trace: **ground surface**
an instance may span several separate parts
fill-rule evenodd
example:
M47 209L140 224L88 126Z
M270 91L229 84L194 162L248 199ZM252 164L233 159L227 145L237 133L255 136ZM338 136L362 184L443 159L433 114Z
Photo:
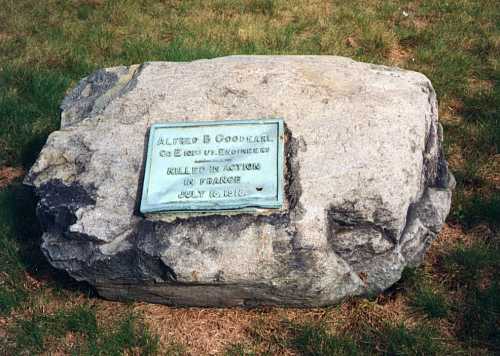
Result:
M203 1L50 0L44 1L0 0L0 354L218 354L241 355L264 354L346 355L367 354L409 355L456 354L498 354L500 350L500 236L500 114L499 64L500 58L500 13L497 0L334 1L229 0ZM59 127L58 105L67 89L94 69L121 64L126 65L151 60L187 60L232 54L331 54L349 56L357 60L388 64L423 72L433 81L440 103L440 119L444 125L447 156L458 183L448 223L420 268L406 271L403 280L383 295L350 300L331 308L301 310L291 309L178 309L140 303L126 304L102 301L89 290L48 267L38 249L39 230L34 214L33 196L19 184L24 173L33 162L48 134Z

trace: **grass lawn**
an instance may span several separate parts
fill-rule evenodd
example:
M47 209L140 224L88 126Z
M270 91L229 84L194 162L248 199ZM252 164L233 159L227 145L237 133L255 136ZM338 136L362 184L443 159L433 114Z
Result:
M71 354L96 355L145 354L312 355L383 355L500 354L500 5L497 0L329 0L134 0L0 0L0 354ZM90 289L74 282L49 267L38 249L40 230L36 222L34 196L20 184L24 172L31 166L50 132L59 128L59 104L67 90L96 68L155 60L183 61L231 54L316 54L348 56L358 60L397 66L422 72L430 78L438 94L440 119L445 129L445 150L458 183L447 225L432 246L423 267L406 271L403 280L387 292L372 298L356 298L330 308L301 310L276 308L242 309L177 309L141 303L122 304L97 299Z

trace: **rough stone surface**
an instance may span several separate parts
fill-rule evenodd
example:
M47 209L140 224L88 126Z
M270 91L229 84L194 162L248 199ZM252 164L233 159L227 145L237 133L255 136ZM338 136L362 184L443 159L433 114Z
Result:
M449 211L453 181L442 154L435 93L428 79L420 73L356 62L346 58L325 56L234 56L188 63L155 62L100 70L83 79L67 96L62 105L61 130L52 133L26 179L35 189L39 197L38 214L44 229L42 250L52 265L94 285L102 296L113 299L135 299L178 305L225 306L271 304L315 306L332 304L347 296L381 291L397 282L405 265L419 265L428 245L437 235ZM148 128L155 123L174 121L254 119L279 116L285 120L287 131L286 211L270 215L202 216L171 221L142 216L138 213Z

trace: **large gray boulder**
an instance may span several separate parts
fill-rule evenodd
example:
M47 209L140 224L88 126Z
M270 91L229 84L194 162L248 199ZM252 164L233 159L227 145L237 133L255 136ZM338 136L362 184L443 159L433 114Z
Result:
M100 70L83 79L62 102L61 129L51 134L25 181L34 187L39 198L38 214L44 230L42 250L52 265L95 286L99 294L109 299L134 299L175 305L224 306L271 304L302 306L319 306L335 303L347 296L382 291L398 281L404 267L418 265L431 241L436 237L449 211L453 178L448 172L441 148L442 139L435 94L429 80L421 73L357 62L346 58L327 56L233 56L187 63L155 62ZM287 129L286 158L286 210L269 215L250 214L178 217L160 215L142 216L138 210L145 160L145 147L148 129L152 124L173 121L256 119L271 117L283 118Z

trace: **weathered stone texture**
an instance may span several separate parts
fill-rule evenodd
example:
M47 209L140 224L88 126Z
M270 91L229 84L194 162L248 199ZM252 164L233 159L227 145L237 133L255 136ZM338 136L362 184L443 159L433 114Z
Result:
M419 264L428 245L437 235L449 211L453 181L442 154L435 93L428 79L420 73L356 62L342 57L318 56L234 56L186 63L152 62L138 66L110 68L98 71L83 80L67 96L62 105L61 130L52 133L25 181L34 186L40 199L38 213L44 229L42 250L52 265L94 285L102 296L114 299L138 299L168 304L215 306L273 304L312 306L332 304L347 296L384 290L398 280L404 267ZM148 128L154 123L173 121L256 119L268 117L283 117L287 130L287 211L270 215L201 216L174 220L141 216L138 211Z

